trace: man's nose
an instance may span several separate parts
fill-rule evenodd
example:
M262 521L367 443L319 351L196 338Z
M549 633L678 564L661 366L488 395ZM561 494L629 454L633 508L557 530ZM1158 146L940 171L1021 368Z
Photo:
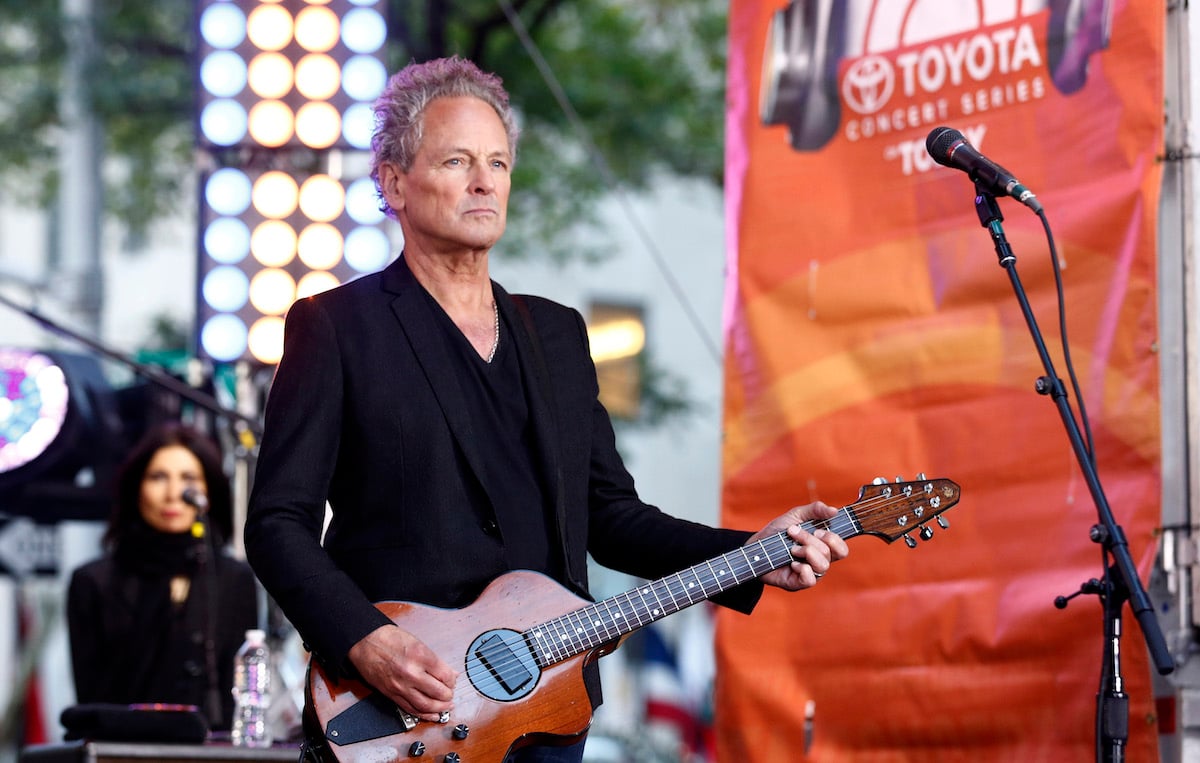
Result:
M474 170L471 180L471 187L473 192L478 193L490 193L494 191L495 187L495 182L491 172L491 168L485 165L481 165Z

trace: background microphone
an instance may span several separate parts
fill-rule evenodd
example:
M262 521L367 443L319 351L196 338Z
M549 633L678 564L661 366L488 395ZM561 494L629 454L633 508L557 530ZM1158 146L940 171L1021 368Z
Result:
M206 495L193 487L188 487L183 492L181 496L183 501L197 510L200 514L204 514L208 508L208 501Z
M941 126L931 131L926 140L926 148L933 159L941 165L965 171L970 178L989 192L998 196L1010 196L1038 213L1042 212L1042 206L1033 193L1019 182L1010 172L986 157L973 147L960 132L949 127Z

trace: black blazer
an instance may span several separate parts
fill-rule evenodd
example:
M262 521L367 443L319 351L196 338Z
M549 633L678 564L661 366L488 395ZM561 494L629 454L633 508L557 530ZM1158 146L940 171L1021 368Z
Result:
M266 405L265 424L245 529L246 554L260 579L315 654L334 670L343 666L350 647L387 620L370 602L388 600L417 601L444 608L468 605L492 579L509 570L505 549L523 541L509 530L506 514L524 507L495 506L479 465L486 457L464 412L463 395L431 303L401 257L382 271L296 303L287 315L283 353ZM578 595L587 596L587 552L601 564L639 577L657 578L742 545L750 533L711 528L669 516L642 502L617 452L610 420L597 398L598 386L582 317L576 311L541 298L522 297L541 346L541 361L514 298L492 283L503 322L501 342L515 342L524 378L530 381L530 413L536 435L535 465L556 508L552 537L559 537L567 566L555 576ZM762 590L753 583L722 595L722 603L749 612ZM320 541L326 497L334 511L322 551Z

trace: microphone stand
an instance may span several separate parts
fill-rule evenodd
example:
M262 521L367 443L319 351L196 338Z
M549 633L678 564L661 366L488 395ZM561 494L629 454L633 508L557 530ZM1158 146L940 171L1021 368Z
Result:
M97 341L66 328L46 317L32 308L27 308L17 304L0 294L0 303L21 313L55 333L80 343L98 354L121 363L133 370L136 374L161 387L215 414L240 424L257 437L261 434L261 426L255 419L223 406L216 399L197 390L157 368L139 362L131 357L103 345Z
M1122 609L1128 601L1144 635L1151 658L1161 675L1171 674L1175 666L1156 618L1148 595L1139 578L1122 529L1117 523L1105 496L1092 458L1085 445L1067 398L1066 390L1056 373L1016 269L1016 257L1007 241L1001 224L1003 217L995 198L982 183L976 182L975 207L981 224L990 234L1001 266L1007 271L1045 372L1036 382L1037 393L1050 396L1057 407L1098 512L1099 522L1090 529L1089 538L1102 546L1105 563L1103 578L1090 580L1068 597L1056 597L1055 606L1064 609L1069 599L1082 593L1097 594L1102 604L1104 623L1104 659L1101 669L1101 684L1097 694L1096 731L1097 759L1106 763L1120 763L1125 760L1125 748L1128 737L1128 697L1125 693L1120 666L1120 648Z
M215 626L219 597L218 592L219 580L216 568L217 548L208 517L206 499L190 502L197 511L197 518L192 532L200 534L200 543L197 547L199 566L204 570L206 615L204 619L205 625L205 636L204 647L207 689L205 697L205 713L211 727L224 722L224 714L220 695L217 668Z

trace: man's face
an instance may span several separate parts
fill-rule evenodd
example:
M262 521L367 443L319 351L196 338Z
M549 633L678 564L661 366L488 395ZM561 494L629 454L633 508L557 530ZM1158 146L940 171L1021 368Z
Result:
M485 251L495 244L504 232L512 162L504 125L492 107L483 101L472 97L444 97L431 102L425 109L423 137L412 166L406 174L390 163L381 167L382 186L387 202L396 213L405 235L405 248L429 254L456 254Z

